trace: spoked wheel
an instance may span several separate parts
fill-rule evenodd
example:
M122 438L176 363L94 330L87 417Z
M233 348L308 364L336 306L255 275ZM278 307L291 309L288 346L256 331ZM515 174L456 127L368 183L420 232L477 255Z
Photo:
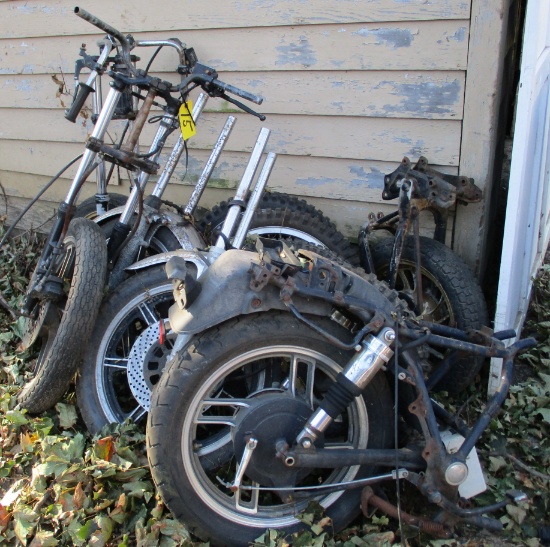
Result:
M301 469L295 472L276 457L277 446L291 444L351 354L337 348L285 312L271 312L263 315L241 317L197 336L192 345L179 353L169 364L153 394L147 430L148 455L155 482L169 508L193 533L215 545L242 545L254 540L267 528L282 530L290 534L304 527L296 515L305 509L313 497L307 494L308 488L354 480L368 473L368 469L357 466L334 469ZM392 405L390 392L384 376L378 374L365 390L325 432L321 443L328 447L388 447L392 436ZM348 490L316 496L337 530L345 526L358 513L360 491ZM244 471L242 486L234 493L231 488L246 442L252 438L258 442ZM224 444L230 448L232 457L205 458L215 445ZM333 333L345 338L349 334L333 322L315 318Z
M479 285L467 266L452 250L435 240L424 237L420 237L421 263L422 307L418 310L417 301L418 290L413 237L406 238L394 288L404 297L420 319L461 329L479 329L488 323L488 319L485 300ZM458 394L471 384L483 364L484 359L480 357L468 357L457 361L438 384L436 389L445 390L453 394ZM386 238L370 247L376 272L379 279L387 280L394 239ZM433 355L429 359L435 369L440 362L440 358Z
M64 283L64 295L56 302L46 300L38 303L35 318L27 319L22 345L25 348L36 342L40 342L40 350L33 373L32 379L26 383L18 397L19 403L31 413L40 413L50 408L58 402L68 387L78 367L94 324L103 294L107 265L107 257L105 241L99 227L90 220L79 218L70 223L66 237L63 243L63 250L52 270L53 274L62 279Z
M168 310L173 302L172 285L161 266L138 273L121 284L101 306L98 320L90 338L90 351L86 354L77 383L77 400L82 415L90 432L95 433L108 423L117 422L121 423L127 419L139 422L146 414L146 409L140 402L140 392L143 397L150 395L143 390L151 390L158 380L164 366L166 358L171 349L170 338L162 345L159 340L159 330L156 331L156 338L149 340L147 367L148 374L141 379L128 373L128 359L132 348L137 338L149 327L159 326L160 321L168 317Z
M303 242L327 248L354 266L359 264L359 259L357 253L350 245L348 241L337 229L333 222L320 211L305 201L286 194L274 193L267 193L263 196L253 217L248 235L257 235L296 243ZM222 202L211 209L198 223L199 230L205 234L207 240L214 244L216 238L215 234L221 229L229 208L228 202Z

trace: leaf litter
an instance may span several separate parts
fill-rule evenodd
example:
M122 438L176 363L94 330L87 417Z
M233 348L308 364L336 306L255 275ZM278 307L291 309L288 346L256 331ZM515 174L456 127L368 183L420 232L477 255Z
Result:
M16 396L31 368L35 357L30 350L20 354L17 350L24 323L2 304L0 308L0 545L39 547L74 545L137 547L205 546L171 515L155 491L147 463L143 429L132 423L108 426L98 435L91 437L79 417L74 394L69 392L55 408L39 416L31 416L16 408ZM344 531L334 536L331 523L319 506L310 506L300 517L308 529L292 535L267 529L253 544L259 547L309 546L346 547L409 545L484 547L513 545L542 546L538 538L541 525L549 526L550 502L550 266L543 266L535 284L526 331L537 338L539 344L521 359L520 368L528 371L523 381L514 385L502 413L492 422L479 447L489 489L479 499L482 504L495 503L512 487L528 493L529 501L516 506L510 505L495 515L504 524L505 532L497 535L465 527L451 540L435 540L409 527L402 538L395 522L376 512L370 519L360 517ZM29 277L41 248L41 239L33 232L12 239L0 251L0 291L3 301L13 310L18 310ZM470 388L466 402L449 400L444 402L462 410L462 418L472 422L485 403L486 378L478 378L478 383ZM408 492L404 492L403 505L406 510Z

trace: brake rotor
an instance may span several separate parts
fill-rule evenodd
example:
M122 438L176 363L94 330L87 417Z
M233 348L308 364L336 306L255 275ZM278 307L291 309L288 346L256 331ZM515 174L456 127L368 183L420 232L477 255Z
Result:
M148 411L150 407L152 390L160 378L172 349L172 341L176 339L176 334L171 331L166 331L165 340L161 344L161 322L159 321L146 328L135 341L130 352L128 359L127 373L128 381L132 394L141 407Z

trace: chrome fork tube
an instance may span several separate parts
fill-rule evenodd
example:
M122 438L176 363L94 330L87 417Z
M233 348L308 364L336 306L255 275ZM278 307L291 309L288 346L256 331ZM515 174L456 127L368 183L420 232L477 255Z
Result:
M236 119L234 116L229 116L208 159L190 198L187 206L184 211L186 215L192 215L204 191L228 138L234 126Z
M238 187L234 200L236 202L245 202L248 190L255 175L270 134L270 130L266 128L262 128L259 135L242 178L241 182ZM237 220L242 208L238 205L232 205L229 209L221 231L224 237L219 236L215 245L216 249L225 250L225 238L229 239L232 235Z
M107 130L108 125L113 115L122 91L111 88L92 132L91 138L102 140ZM83 177L96 158L97 152L86 149L81 160L76 174L69 189L66 199L66 203L74 202L74 200L78 194Z

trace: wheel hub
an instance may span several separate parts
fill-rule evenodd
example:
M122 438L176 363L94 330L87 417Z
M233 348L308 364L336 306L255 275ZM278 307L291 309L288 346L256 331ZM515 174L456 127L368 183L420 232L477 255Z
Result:
M141 407L148 411L150 407L152 390L158 381L164 369L172 347L170 342L174 340L176 336L172 331L166 332L166 340L162 345L160 341L161 327L159 321L145 329L135 341L129 354L127 367L128 381L132 394Z
M254 481L267 486L286 486L294 484L310 472L306 469L293 469L286 466L282 458L277 456L278 448L285 443L291 445L312 413L312 409L304 402L284 393L278 394L259 394L248 408L240 411L233 434L234 451L238 462L242 457L247 440L252 436L258 441L251 459L246 468L246 475Z

